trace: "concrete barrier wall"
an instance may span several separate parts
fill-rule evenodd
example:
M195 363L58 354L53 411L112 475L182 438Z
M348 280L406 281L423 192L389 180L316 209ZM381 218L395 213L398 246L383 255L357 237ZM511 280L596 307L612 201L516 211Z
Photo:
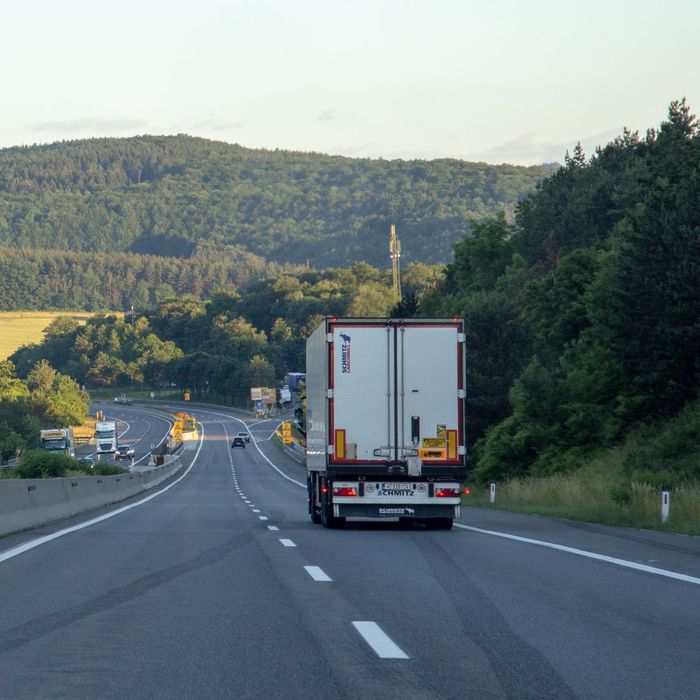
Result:
M183 467L180 456L166 456L166 464L146 471L108 476L87 476L47 479L0 479L0 535L5 535L75 515L84 511L115 503L148 490L177 473Z

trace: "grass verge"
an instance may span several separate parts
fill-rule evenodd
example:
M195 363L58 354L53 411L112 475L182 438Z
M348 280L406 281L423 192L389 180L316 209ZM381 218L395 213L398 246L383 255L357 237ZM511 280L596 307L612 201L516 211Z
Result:
M490 504L488 487L469 485L472 494L463 497L463 506L492 508L566 518L615 526L621 526L700 535L700 483L689 480L675 484L670 493L670 518L666 525L661 524L661 489L648 483L631 481L622 468L627 447L623 447L607 452L574 472L553 474L545 477L518 478L497 484L496 503Z

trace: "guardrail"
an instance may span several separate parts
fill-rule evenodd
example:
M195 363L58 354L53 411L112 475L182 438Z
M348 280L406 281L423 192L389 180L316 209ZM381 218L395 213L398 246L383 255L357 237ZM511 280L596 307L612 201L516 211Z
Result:
M76 515L81 512L118 502L152 488L177 473L183 467L180 456L166 455L163 465L143 472L133 472L109 476L95 476L65 477L49 479L0 479L0 535L5 535Z

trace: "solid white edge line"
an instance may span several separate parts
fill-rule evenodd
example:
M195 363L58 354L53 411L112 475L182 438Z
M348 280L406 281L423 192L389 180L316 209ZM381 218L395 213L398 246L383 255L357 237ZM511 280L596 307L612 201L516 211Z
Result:
M304 568L314 581L321 582L331 582L332 580L320 567L316 566L304 566Z
M454 523L454 527L534 545L565 552L635 570L693 584L700 585L700 578L629 561L567 546L505 533Z
M388 636L379 626L376 622L370 621L353 621L352 624L368 644L380 658L393 659L409 659L408 655L397 645Z
M25 543L4 552L0 553L0 563L15 557L25 552L58 538L79 530L84 529L141 505L161 495L177 484L186 477L194 465L199 455L203 444L204 432L203 426L200 422L200 441L196 452L189 466L183 474L170 484L157 492L141 500L79 524L73 526Z
M296 547L296 545L291 539L281 538L279 540L282 545L286 547L292 547L290 548Z

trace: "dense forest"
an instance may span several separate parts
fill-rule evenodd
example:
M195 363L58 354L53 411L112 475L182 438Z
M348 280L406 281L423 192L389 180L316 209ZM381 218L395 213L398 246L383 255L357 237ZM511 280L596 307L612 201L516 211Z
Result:
M274 386L286 372L304 370L305 339L323 315L337 314L387 316L399 301L392 290L388 274L360 261L350 268L303 272L298 275L286 274L256 283L242 293L219 293L206 302L190 296L167 299L147 314L130 317L103 316L90 319L83 326L70 317L59 317L48 327L42 344L23 347L11 357L20 377L27 376L38 362L44 361L89 387L121 387L146 386L159 389L174 383L193 392L194 397L245 403L249 386ZM403 282L408 296L418 298L440 279L440 267L414 263L406 268Z
M500 216L476 224L474 234L458 244L444 279L420 304L421 314L463 315L467 320L470 430L478 474L488 479L528 473L543 474L577 465L598 448L611 445L642 425L653 431L655 423L680 414L676 435L657 459L640 459L634 466L640 473L682 468L700 478L700 464L684 462L688 445L700 445L700 410L697 402L700 383L700 143L698 123L685 101L671 103L668 120L642 137L628 131L588 159L578 146L565 164L519 206L513 225Z
M275 263L310 263L316 270L363 260L385 266L389 224L396 223L403 242L405 261L447 262L452 244L468 232L468 219L502 211L512 212L518 201L551 171L552 167L497 166L453 160L418 161L355 159L317 154L246 149L240 146L184 136L162 137L148 136L124 139L97 139L0 150L0 245L24 249L52 249L67 252L117 252L189 258L204 243L219 250L231 245Z
M21 349L11 358L24 378L41 359L89 386L164 385L174 382L203 398L243 401L248 386L277 382L287 370L303 370L303 342L322 314L372 315L464 316L468 335L468 429L474 475L483 480L571 469L637 430L670 434L661 452L651 456L637 449L626 466L642 479L662 470L700 479L698 460L688 458L700 441L700 139L698 123L685 101L672 103L667 121L643 135L627 132L588 158L579 147L517 207L513 220L501 213L470 222L470 232L455 245L453 260L445 267L416 264L405 267L403 299L394 297L388 274L366 263L322 271L298 269L255 280L239 291L218 293L206 301L190 296L166 299L133 321L111 317L93 318L82 328L68 318L55 321L42 344Z
M0 310L41 310L68 309L92 311L140 309L153 308L161 300L188 293L198 298L207 298L218 292L236 291L263 277L279 275L282 269L296 269L292 266L280 266L233 246L215 250L200 246L196 254L187 259L125 253L79 253L45 249L25 250L9 248L0 249Z

